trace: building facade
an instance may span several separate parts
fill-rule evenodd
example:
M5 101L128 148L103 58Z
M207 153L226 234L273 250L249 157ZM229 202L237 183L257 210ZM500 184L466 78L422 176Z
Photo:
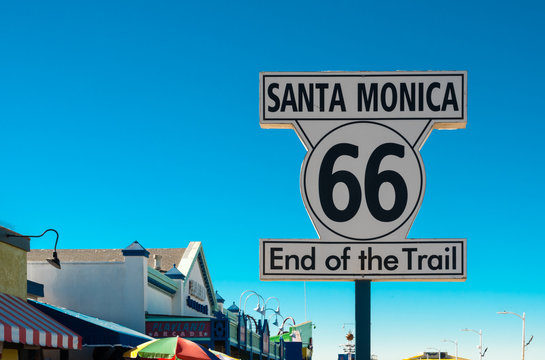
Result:
M179 336L241 359L285 359L287 352L283 350L282 342L269 341L269 326L265 318L252 321L246 315L224 309L223 300L214 289L201 242L190 242L186 248L145 248L136 241L123 249L86 249L58 250L58 255L64 270L55 272L42 260L48 250L33 250L28 257L28 278L44 285L44 302L120 324L155 338ZM303 356L298 356L292 360L300 360Z

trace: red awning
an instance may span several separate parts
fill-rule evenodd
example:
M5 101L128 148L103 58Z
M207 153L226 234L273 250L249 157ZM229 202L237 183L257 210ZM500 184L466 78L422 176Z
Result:
M62 325L26 302L19 298L8 294L0 293L0 341L40 346L45 347L69 349L81 349L81 337L71 330Z

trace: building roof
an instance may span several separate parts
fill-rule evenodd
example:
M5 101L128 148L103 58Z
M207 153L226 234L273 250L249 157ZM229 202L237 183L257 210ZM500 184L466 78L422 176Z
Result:
M184 248L149 248L147 249L150 253L150 256L148 260L148 265L153 268L154 266L154 255L162 255L161 266L160 271L166 271L170 270L175 263L177 269L179 268L182 257L186 249Z
M3 242L28 252L30 249L30 238L20 234L2 226L0 226L0 242Z
M57 251L59 258L62 262L121 262L125 260L121 252L121 249L57 249ZM52 249L32 249L27 256L27 261L41 261L50 256Z
M175 265L173 265L173 266L171 269L164 273L166 276L172 279L181 279L181 280L185 279L185 276L179 271Z
M233 304L230 306L229 306L227 310L231 312L237 313L239 312L239 308L235 303L233 300Z
M124 261L124 257L122 253L122 249L57 249L58 256L61 262L120 262ZM150 254L148 261L148 266L154 267L154 254L162 255L160 271L167 272L175 263L177 268L186 248L147 248ZM32 249L28 254L27 261L43 261L51 255L52 249Z
M149 257L150 253L137 241L134 241L134 242L122 250L123 257L124 256L142 256Z

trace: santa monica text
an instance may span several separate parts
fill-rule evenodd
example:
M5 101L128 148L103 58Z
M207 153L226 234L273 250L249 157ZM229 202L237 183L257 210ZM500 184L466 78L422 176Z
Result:
M333 76L303 77L299 76L269 77L264 76L262 92L264 96L263 109L264 121L276 119L396 119L429 117L438 118L463 118L465 109L464 74L455 75L405 76Z

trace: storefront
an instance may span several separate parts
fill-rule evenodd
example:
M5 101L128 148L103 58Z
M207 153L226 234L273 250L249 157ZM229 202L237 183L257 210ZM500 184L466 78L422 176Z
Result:
M152 338L120 325L66 309L47 304L41 301L45 294L54 293L48 286L36 281L27 280L27 253L30 249L29 239L6 229L0 227L0 291L0 352L2 360L110 360L121 359L121 355L124 351ZM39 256L50 279L61 278L68 270L60 266L53 267L45 259L51 256L51 252L47 251ZM64 284L69 287L74 284Z
M45 283L44 302L59 306L117 323L155 338L178 336L194 341L204 346L242 359L279 360L283 355L281 345L269 340L269 326L266 320L250 321L240 316L238 310L234 312L223 310L223 300L214 290L201 242L190 242L186 248L145 248L136 241L123 249L75 249L58 251L64 271L55 273L42 260L46 250L33 250L29 255L28 269L30 280ZM113 302L111 294L116 294Z
M30 280L45 284L43 302L113 322L153 337L182 336L213 348L219 342L225 343L228 332L227 325L227 317L220 313L201 243L191 241L186 248L145 249L136 241L123 249L79 249L59 250L58 255L62 263L63 270L55 273L42 259L47 250L33 250L29 255L28 268ZM111 294L116 294L113 302Z
M208 348L223 352L225 351L227 336L227 332L224 320L212 318L193 318L166 316L161 316L155 315L147 318L146 323L146 334L158 338L176 336L182 337L198 343Z
M81 338L78 334L57 322L48 316L31 306L23 300L15 296L0 292L0 342L3 342L2 360L14 360L19 359L24 360L29 357L40 359L41 357L39 353L43 349L73 349L77 350L81 349Z
M146 317L146 334L157 338L161 337L180 336L198 343L208 348L213 349L243 360L256 359L280 359L280 345L269 342L269 327L266 320L250 320L246 317L239 316L238 308L235 312L223 310L224 299L214 290L201 243L192 241L184 251L176 266L172 266L164 259L175 259L176 254L180 254L179 249L148 249L153 260L153 267L148 270L149 279L153 280L148 289L148 313ZM179 316L171 310L170 303L166 299L171 298L176 299L179 293L183 304Z

